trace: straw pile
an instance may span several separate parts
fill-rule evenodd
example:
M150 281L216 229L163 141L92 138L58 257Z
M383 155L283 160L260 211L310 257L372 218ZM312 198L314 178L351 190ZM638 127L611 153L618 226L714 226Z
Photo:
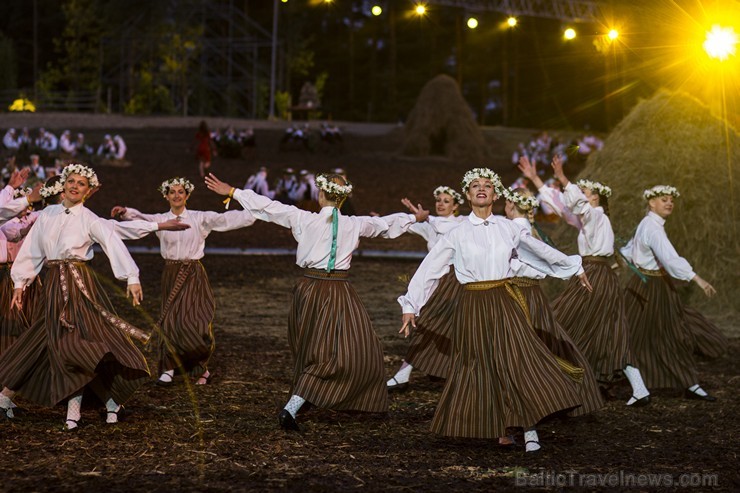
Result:
M448 75L438 75L424 86L405 125L405 139L402 153L409 156L421 156L438 155L445 156L462 164L482 165L489 159L490 155L483 138L482 134L475 121L471 110L462 96L455 80Z
M725 319L739 315L738 291L740 266L739 224L740 218L740 136L737 131L712 115L703 104L686 94L660 91L650 99L640 102L609 136L602 150L590 157L580 176L600 181L612 187L613 194L609 201L611 219L619 247L631 236L646 210L646 203L642 197L642 190L658 184L668 184L677 187L681 195L666 223L666 231L677 252L691 263L696 273L712 284L719 294L710 301L693 282L686 295L691 306L704 307L711 319Z

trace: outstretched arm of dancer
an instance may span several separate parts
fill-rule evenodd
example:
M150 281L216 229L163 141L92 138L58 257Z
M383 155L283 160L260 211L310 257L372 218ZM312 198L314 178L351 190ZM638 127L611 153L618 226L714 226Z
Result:
M538 175L536 168L536 161L530 161L527 156L522 156L519 160L518 167L522 174L534 184L537 189L539 189L546 185L544 183Z

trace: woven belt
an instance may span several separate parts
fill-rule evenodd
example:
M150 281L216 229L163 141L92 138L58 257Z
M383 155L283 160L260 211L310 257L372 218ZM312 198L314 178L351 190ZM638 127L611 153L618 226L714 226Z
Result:
M645 269L641 268L638 267L638 270L643 274L649 276L657 277L661 277L666 275L666 271L664 269L650 270Z
M165 265L184 264L186 265L200 263L200 259L189 259L181 260L165 259Z
M516 277L511 279L511 282L521 288L528 287L539 286L540 282L540 279L529 278L525 277Z
M614 260L613 256L582 256L582 263L600 263L610 265L614 264Z
M337 270L329 272L325 270L319 269L312 269L304 269L303 276L309 278L327 280L347 280L349 277L349 270Z

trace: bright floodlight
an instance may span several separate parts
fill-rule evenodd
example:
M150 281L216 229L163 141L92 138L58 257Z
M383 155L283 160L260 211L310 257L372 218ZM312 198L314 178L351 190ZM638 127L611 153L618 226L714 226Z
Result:
M467 20L467 24L468 28L473 29L477 28L478 26L478 21L476 18L472 17L471 17Z
M511 16L506 21L509 27L515 27L517 24L517 20L515 17Z
M417 4L415 8L415 12L417 15L422 16L426 13L426 7L422 4Z
M575 38L576 36L576 31L572 28L567 28L564 32L564 38L567 40L571 40Z
M613 41L617 39L619 35L619 33L616 29L612 29L608 32L607 36L609 39Z
M374 16L380 16L382 13L382 9L380 6L376 5L372 7L371 12Z
M736 54L736 46L739 38L732 27L724 28L718 25L714 25L711 31L708 31L703 46L709 56L721 60L725 60L731 55Z

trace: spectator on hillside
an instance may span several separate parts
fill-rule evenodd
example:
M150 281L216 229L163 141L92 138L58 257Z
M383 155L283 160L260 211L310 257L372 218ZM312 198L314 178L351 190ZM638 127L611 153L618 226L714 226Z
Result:
M46 181L46 173L44 167L40 163L40 157L36 154L32 154L30 157L30 168L32 173L41 181Z
M119 160L125 159L127 148L126 144L124 140L120 135L116 134L113 139L115 146L115 158Z
M275 199L285 204L291 205L295 202L291 200L290 195L293 190L298 184L293 168L288 167L284 169L282 177L277 182L275 189L274 188Z
M58 143L59 149L63 152L72 156L76 155L76 148L75 143L72 139L70 130L64 130L62 134L59 139Z
M48 152L53 152L57 150L59 141L55 134L42 128L39 129L39 134L35 141L35 145L40 148Z
M9 128L5 134L3 138L3 144L5 148L11 151L18 151L20 144L18 140L18 136L16 130L13 128Z
M102 157L106 159L111 159L115 157L116 151L116 147L112 137L108 133L104 137L103 142L99 146L97 150L97 155Z
M270 190L267 178L268 174L268 169L264 166L259 168L258 172L249 177L243 188L246 189L252 190L256 193L270 198L274 198L274 193Z
M83 133L78 133L76 140L74 144L76 151L76 155L91 155L94 153L93 148L89 145L85 143L85 137Z

